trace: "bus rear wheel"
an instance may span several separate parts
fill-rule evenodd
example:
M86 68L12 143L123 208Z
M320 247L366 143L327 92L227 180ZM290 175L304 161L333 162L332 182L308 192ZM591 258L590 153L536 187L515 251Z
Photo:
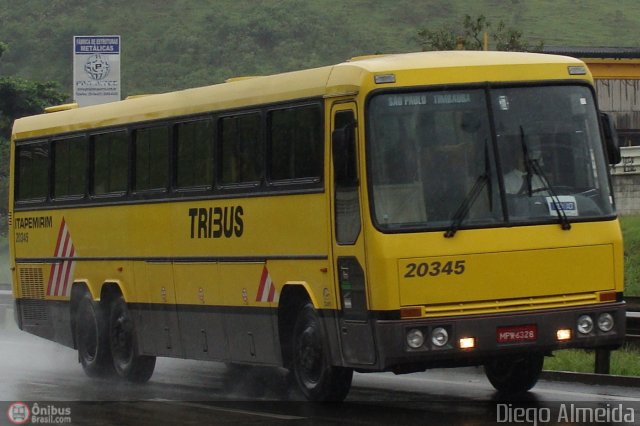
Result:
M543 367L544 356L539 353L528 353L496 358L490 361L485 364L485 374L495 389L502 394L516 395L526 392L535 386L538 380Z
M116 372L119 376L132 382L136 382L140 383L148 381L152 376L155 366L156 358L152 356L138 355L137 342L133 320L122 296L120 296L112 302L109 325L110 346L113 359L113 366Z
M348 368L332 366L329 360L329 355L326 340L321 321L315 309L311 303L306 303L298 314L294 328L293 337L292 372L296 383L303 394L308 400L321 402L328 401L342 401L347 395L351 385L353 370Z
M85 373L91 377L100 377L113 373L112 359L109 344L106 316L101 310L101 306L93 301L89 294L84 294L79 302L75 319L75 340L77 345L79 361Z

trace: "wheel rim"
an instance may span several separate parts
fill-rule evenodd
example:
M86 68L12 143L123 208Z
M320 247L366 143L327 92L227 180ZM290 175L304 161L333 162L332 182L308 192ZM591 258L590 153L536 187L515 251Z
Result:
M321 337L317 329L314 324L308 324L301 333L297 345L298 373L301 380L306 387L312 387L320 381L323 369L324 360L323 355Z
M119 369L124 369L131 361L133 355L132 334L132 324L126 312L120 309L111 324L111 346L114 363Z
M79 328L79 346L81 347L82 357L86 362L91 362L95 360L97 355L98 341L98 327L97 320L91 312L85 311L81 317Z

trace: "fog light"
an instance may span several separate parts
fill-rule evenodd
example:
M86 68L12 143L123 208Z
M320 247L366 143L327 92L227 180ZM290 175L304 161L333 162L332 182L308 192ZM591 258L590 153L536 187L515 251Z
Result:
M465 337L467 338L463 338L459 339L459 344L461 349L470 349L475 348L475 338L471 337Z
M599 315L597 323L598 324L598 328L603 332L608 332L612 330L614 326L614 319L612 315L608 313L604 313Z
M558 330L557 331L557 340L560 341L566 341L571 339L571 335L572 333L571 329L560 329Z
M406 338L408 346L414 349L417 349L423 346L424 342L424 335L421 330L417 329L411 329L407 334Z
M577 327L578 331L582 334L588 334L592 332L593 330L594 325L593 320L589 315L583 315L578 318L577 325Z
M434 345L438 347L442 347L446 345L448 342L449 337L448 333L445 328L439 327L437 328L436 328L432 331L431 340Z

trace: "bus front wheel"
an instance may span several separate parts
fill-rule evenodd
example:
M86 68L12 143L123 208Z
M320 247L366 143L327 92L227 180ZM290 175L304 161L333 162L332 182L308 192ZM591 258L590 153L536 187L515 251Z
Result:
M112 302L109 325L110 335L110 346L113 359L113 365L117 374L121 377L133 382L143 383L149 380L153 373L155 366L156 358L152 356L139 355L137 349L135 329L133 321L125 302L121 295Z
M342 401L346 397L351 385L353 370L348 368L332 366L329 360L329 355L324 332L319 316L312 304L307 302L302 308L298 314L294 328L293 337L292 372L299 389L309 401Z
M485 364L485 373L490 382L497 391L504 394L518 394L526 392L535 386L538 380L543 367L544 355L537 353L527 353L503 357L499 357L490 361Z
M88 294L84 294L78 304L75 320L75 340L77 345L79 361L85 373L91 377L96 377L108 375L113 372L112 360L110 351L106 320L106 316L102 311L100 305L94 302Z

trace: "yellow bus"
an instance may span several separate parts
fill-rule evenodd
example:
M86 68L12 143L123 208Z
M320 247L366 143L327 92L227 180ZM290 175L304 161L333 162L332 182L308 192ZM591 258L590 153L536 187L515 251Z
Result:
M483 365L493 387L506 394L524 392L536 385L545 355L564 348L617 348L624 339L623 247L606 163L620 161L614 130L608 117L598 112L590 74L583 62L572 58L542 54L456 51L358 57L337 65L276 75L234 79L221 84L82 108L57 108L54 112L16 120L11 144L10 246L17 321L20 329L77 349L82 368L90 376L113 374L138 383L150 379L158 356L286 367L305 398L316 401L345 399L355 371L409 373L436 367Z

